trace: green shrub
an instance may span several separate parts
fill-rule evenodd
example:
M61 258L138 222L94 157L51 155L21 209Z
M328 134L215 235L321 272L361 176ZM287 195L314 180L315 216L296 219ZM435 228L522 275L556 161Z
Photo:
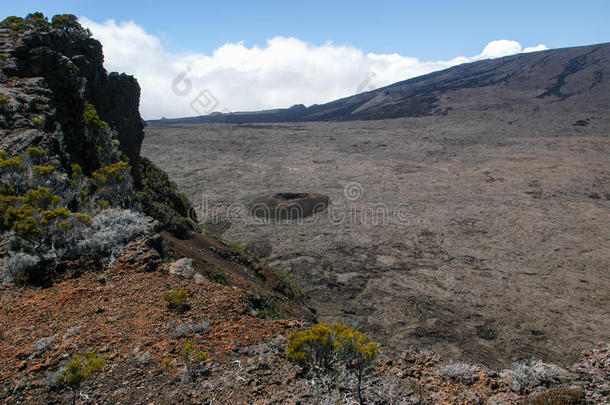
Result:
M333 331L327 323L319 323L311 328L301 331L296 331L289 336L287 346L287 359L304 367L308 367L312 366L316 367L327 368L331 367L337 360L337 354L333 345Z
M188 298L188 291L184 290L175 290L171 291L168 291L163 294L163 299L168 303L168 307L173 310L182 311L188 309L188 305L186 302Z
M9 34L14 35L19 35L23 33L26 27L25 21L22 17L10 16L1 21L0 25L7 26L9 27Z
M168 358L164 358L162 362L163 368L168 371L172 370L175 368L175 364L169 359Z
M90 103L86 103L83 115L83 119L86 125L90 127L98 128L106 131L110 129L110 127L108 123L100 119L100 118L94 106Z
M93 257L103 268L111 265L121 252L128 241L149 231L153 227L150 218L129 210L119 210L112 208L121 205L126 206L130 204L133 187L128 165L124 162L102 166L89 178L85 176L80 166L73 163L70 177L59 167L49 165L49 157L46 150L30 146L26 152L12 157L0 150L0 233L9 232L8 238L16 242L13 246L19 246L19 252L8 252L20 265L13 269L3 265L0 269L2 281L8 281L12 277L14 282L47 281L52 272L53 266L57 258L86 256ZM97 204L103 197L111 199L104 204ZM43 261L25 259L32 257L44 257ZM98 205L105 209L100 212ZM95 193L89 192L92 187Z
M47 151L43 149L31 146L26 149L26 153L27 155L31 160L34 164L40 164L46 160L47 158Z
M8 102L11 98L10 94L5 96L0 96L0 105L4 105L8 103Z
M107 201L113 206L121 206L125 208L129 207L134 196L133 189L133 182L130 173L130 167L125 161L120 161L116 163L102 166L91 174L91 184L96 187L96 198L100 200Z
M72 404L75 404L76 393L76 389L90 376L101 371L104 367L105 359L92 352L88 352L83 357L79 356L75 356L68 364L65 369L60 375L57 381L58 385L68 387L72 393Z
M36 28L45 28L50 26L50 24L48 18L44 16L44 14L40 12L34 12L36 13L31 13L27 15L25 19L25 23L32 26Z
M187 362L189 358L191 353L195 348L195 344L193 341L189 340L190 341L185 342L183 346L181 351L183 360Z
M32 121L37 127L42 127L44 125L45 119L44 117L35 117L37 118L33 118Z
M373 362L380 353L380 346L369 339L367 335L340 323L336 323L331 327L325 323L320 323L309 329L294 332L289 336L286 353L287 359L306 367L314 366L319 370L331 368L337 363L341 365L348 371L354 374L357 380L356 390L360 405L364 403L361 387L365 371Z
M193 378L193 370L207 360L208 356L208 353L204 351L199 351L195 352L196 346L195 341L189 340L183 344L181 352L182 358L184 362L186 372L189 376L189 378Z
M75 15L69 14L63 14L59 15L55 15L52 19L51 23L53 28L66 33L78 35L84 37L90 37L91 33L89 29L85 29L78 23L78 19Z
M206 361L208 357L208 352L202 351L198 351L195 355L195 361L198 365L199 364Z

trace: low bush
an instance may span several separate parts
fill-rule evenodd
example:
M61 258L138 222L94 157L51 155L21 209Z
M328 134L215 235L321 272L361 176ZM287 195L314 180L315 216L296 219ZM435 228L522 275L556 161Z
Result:
M204 351L196 351L196 345L194 341L190 340L183 344L181 352L182 358L184 362L185 370L185 374L183 380L184 382L191 381L195 375L194 371L199 367L206 361L208 357L208 353Z
M60 373L57 382L58 386L66 386L72 391L72 398L71 403L75 405L76 395L76 389L90 376L101 371L104 367L105 359L92 352L88 352L83 356L75 356Z
M24 252L20 251L15 253L11 252L5 262L4 268L1 272L2 276L2 282L6 284L14 283L18 285L26 284L31 279L31 274L36 273L38 268L42 261L39 256L34 256Z
M133 187L128 165L122 161L101 167L89 178L84 175L81 167L76 164L71 165L71 177L52 162L44 149L29 147L26 152L15 156L10 156L5 152L0 152L0 230L8 240L15 240L1 271L1 281L22 283L35 280L43 281L36 271L45 272L37 267L52 268L55 260L67 257L89 256L95 259L101 267L109 267L122 251L128 241L150 231L153 226L152 220L144 215L127 209L113 208L130 205ZM98 202L105 198L106 204L100 209Z
M304 330L295 332L291 334L288 340L286 355L287 359L304 367L309 367L330 368L337 360L337 353L333 345L334 336L332 328L326 323L319 323L311 328Z
M109 131L110 127L108 123L100 119L100 118L94 106L90 103L86 103L84 108L83 119L85 124L90 127L98 128L105 131Z
M565 375L564 371L558 366L551 364L546 364L539 360L530 360L511 364L510 369L504 370L502 374L510 379L511 383L511 389L515 392L523 394L528 392L531 389L538 386L544 386L549 387L560 383L563 379Z
M293 332L288 339L286 354L288 360L295 362L304 367L315 367L318 371L331 368L338 364L356 377L356 386L357 396L361 405L365 402L362 396L362 383L365 372L380 353L380 346L369 339L367 335L340 323L335 323L332 327L325 323L320 323L309 329Z
M45 118L43 117L36 117L32 119L32 121L37 127L41 127L43 126L45 122Z
M441 367L438 374L448 380L464 384L471 384L475 382L478 378L477 371L477 367L463 362L449 362Z
M131 210L115 209L105 209L91 219L90 225L83 228L80 237L80 242L78 243L74 252L78 256L88 256L92 257L104 267L108 267L112 265L116 259L122 252L128 241L147 233L154 227L151 219L143 214Z
M92 185L96 187L96 199L106 201L112 206L119 206L125 208L130 208L133 197L133 184L130 173L130 167L126 162L120 161L119 162L101 167L92 173L91 180Z
M188 291L184 290L174 290L172 291L168 291L163 294L163 298L167 303L170 309L182 312L188 309L188 305L186 302L188 298Z
M58 30L72 35L76 35L82 37L89 37L92 35L89 29L85 29L78 23L78 19L75 15L69 14L62 14L53 16L51 24L53 28Z

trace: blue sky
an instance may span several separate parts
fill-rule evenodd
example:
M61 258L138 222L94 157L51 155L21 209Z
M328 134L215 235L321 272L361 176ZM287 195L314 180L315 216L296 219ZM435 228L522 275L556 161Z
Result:
M246 45L263 45L267 39L277 36L293 36L305 41L319 44L331 39L334 43L353 45L367 52L410 54L426 60L449 58L458 55L470 55L480 51L491 39L509 38L522 43L543 43L552 48L590 44L610 41L610 0L500 1L489 0L435 1L284 1L174 1L153 3L132 1L51 1L3 2L2 13L6 15L24 15L32 11L41 11L49 15L68 12L97 21L109 19L134 21L150 33L162 38L167 46L174 50L186 49L207 54L226 42L245 41Z
M610 0L556 1L485 1L473 0L451 1L311 1L301 2L275 1L169 1L160 5L129 1L33 1L11 2L2 6L2 14L25 16L28 12L41 11L49 16L61 13L75 13L103 44L106 69L135 75L142 89L140 109L144 119L201 115L217 111L237 111L287 107L296 104L322 103L463 63L525 52L606 42L610 41Z

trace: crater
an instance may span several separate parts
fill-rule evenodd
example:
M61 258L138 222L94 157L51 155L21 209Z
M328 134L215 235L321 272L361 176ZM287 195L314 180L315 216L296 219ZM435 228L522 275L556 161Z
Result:
M327 195L312 193L286 192L281 192L263 196L252 201L250 208L251 215L261 218L277 220L291 220L304 218L325 210L329 206L330 200Z

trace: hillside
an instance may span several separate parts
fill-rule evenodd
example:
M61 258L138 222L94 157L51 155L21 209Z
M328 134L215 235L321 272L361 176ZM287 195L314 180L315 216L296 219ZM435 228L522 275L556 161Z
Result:
M552 50L516 55L464 64L321 105L304 106L297 105L287 109L253 112L240 112L176 119L150 120L151 124L162 125L192 123L235 123L369 120L436 115L442 115L463 110L505 110L529 113L542 109L554 111L559 114L564 111L576 108L585 114L603 113L609 104L610 85L608 79L610 72L610 43L596 45Z
M287 359L287 345L300 329L313 344L297 354L307 359L323 339L312 337L310 327L317 320L296 281L246 249L200 228L193 206L163 170L140 154L144 134L138 109L139 87L134 77L104 71L101 45L70 15L57 15L50 21L38 12L25 18L9 17L0 23L0 268L0 402L8 404L79 403L213 404L256 403L355 403L355 366L365 353L379 354L374 343L348 326L333 337L332 345L318 348L337 364L320 365ZM609 347L603 344L582 353L575 364L563 368L539 361L523 361L497 373L483 366L452 362L424 349L413 348L400 355L383 354L363 362L359 372L364 373L361 403L516 403L552 399L572 403L598 403L608 395Z

